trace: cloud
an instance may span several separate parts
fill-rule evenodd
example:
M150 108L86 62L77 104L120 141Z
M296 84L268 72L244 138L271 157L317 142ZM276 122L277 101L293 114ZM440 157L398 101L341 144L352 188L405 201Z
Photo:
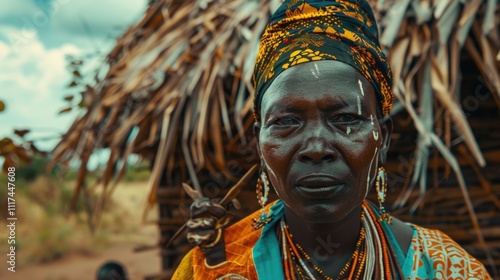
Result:
M147 6L147 0L109 0L105 1L95 0L9 0L2 2L0 14L0 100L7 102L6 111L0 113L0 138L11 135L13 129L32 128L32 132L27 136L35 138L60 135L65 132L76 117L77 113L58 115L57 112L68 105L62 100L65 95L77 93L65 87L70 81L70 76L66 68L66 55L71 54L86 55L95 53L97 48L100 52L100 56L92 56L86 60L87 69L97 69L110 49L115 43L114 37L118 37L128 26L140 20ZM54 140L38 144L43 148L52 148L57 141L56 137Z
M18 50L10 45L0 41L0 58L2 62L0 69L0 99L6 102L6 110L0 114L0 136L12 135L13 129L31 128L34 132L29 134L30 137L39 137L54 136L54 140L46 143L40 143L47 148L51 148L57 140L56 136L62 134L69 126L77 114L60 115L56 113L66 105L62 99L69 92L64 88L70 82L70 76L66 68L65 56L81 54L82 50L70 43L57 48L47 49L35 35L30 44L21 45Z
M53 45L57 45L68 40L69 38L82 47L103 52L107 51L113 46L108 43L121 35L126 28L141 19L147 6L146 0L131 0L127 1L115 0L102 1L98 0L65 0L67 3L61 5L53 14L48 27L39 31L43 41Z
M53 0L51 5L45 6L37 5L34 0L27 0L23 1L3 1L2 8L0 11L0 23L4 28L2 29L14 28L18 31L16 33L10 32L0 32L0 38L15 46L28 43L41 29L46 29L54 13L52 12L58 9L51 7L59 7L62 2L69 1L67 0ZM44 0L36 0L39 2Z
M5 19L5 18L14 19L19 19L20 17L25 16L32 14L38 10L37 5L32 1L8 1L2 1L2 7L0 10L0 18Z
M92 49L97 47L103 51L108 51L110 39L118 37L126 27L138 21L143 15L147 6L147 0L130 0L126 1L116 0L109 0L105 1L95 0L25 0L21 1L7 1L7 5L0 10L0 25L15 27L22 32L6 34L0 33L1 37L12 45L16 45L29 43L35 33L48 48L57 47L68 42Z
M116 34L126 26L132 24L143 16L146 5L146 0L137 0L125 2L121 0L110 0L106 1L94 0L81 1L71 0L66 0L67 4L61 6L60 11L53 18L51 22L51 26L58 29L78 33L83 35L87 35L87 31L93 32L93 36L108 36L111 34ZM84 22L87 24L90 30L84 29Z

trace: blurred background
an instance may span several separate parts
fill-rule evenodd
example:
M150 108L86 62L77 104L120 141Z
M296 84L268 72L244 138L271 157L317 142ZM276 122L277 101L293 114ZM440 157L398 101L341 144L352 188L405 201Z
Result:
M124 265L131 279L169 279L173 270L190 247L182 234L166 246L187 218L190 201L180 186L185 181L209 198L220 198L258 159L251 130L253 120L251 75L259 37L270 14L279 4L280 0L132 0L128 1L38 0L5 0L0 5L0 163L4 172L0 175L0 186L6 185L9 167L16 166L16 274L0 268L0 279L95 279L98 268L107 261L115 261ZM386 168L389 174L389 203L395 216L405 221L444 231L485 264L498 279L500 264L500 6L496 0L453 1L369 0L379 24L381 44L389 55L394 76L395 105L392 114L395 127ZM255 198L255 178L238 197L242 208L232 210L236 221L259 207ZM0 190L0 215L7 218L9 190L4 186ZM6 261L8 230L0 226L0 253Z
M89 227L82 197L72 210L69 203L74 193L77 164L64 174L46 170L50 155L42 153L34 153L29 143L41 151L46 152L53 149L78 115L82 113L82 106L78 106L82 84L89 83L96 70L102 67L107 55L116 43L117 38L143 17L148 4L146 0L116 1L46 0L7 0L0 3L0 99L2 103L0 115L0 136L3 152L7 147L5 138L11 139L17 146L27 148L26 155L30 160L23 161L23 156L12 158L17 164L16 172L17 248L16 273L7 272L6 255L8 233L5 226L1 227L0 247L2 267L0 271L0 279L94 279L99 266L110 260L118 261L126 266L131 280L161 272L159 250L142 253L134 253L133 249L138 246L155 244L159 237L157 226L143 222L142 216L147 194L144 188L149 175L148 165L131 163L132 168L111 200L106 203L106 212L103 216L98 230ZM7 212L7 173L1 173L0 178L1 215L3 222ZM106 159L97 154L90 165L90 169L96 169ZM90 185L98 177L97 173L91 173L88 177ZM16 131L30 130L21 138L22 133L15 134ZM67 100L69 96L75 96L75 100ZM61 113L67 107L73 110ZM0 157L1 165L6 158ZM76 79L78 85L72 84Z

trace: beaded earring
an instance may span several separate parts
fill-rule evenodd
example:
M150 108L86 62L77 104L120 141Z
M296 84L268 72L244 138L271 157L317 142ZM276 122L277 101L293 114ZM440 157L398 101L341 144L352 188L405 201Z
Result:
M385 201L387 189L387 178L385 170L383 167L379 167L375 184L377 194L377 198L379 202L380 213L380 217L379 221L381 222L384 221L389 224L391 224L391 221L392 217L387 213L383 204Z
M254 221L253 227L256 229L259 229L268 223L273 219L273 216L268 214L265 209L265 205L267 202L270 189L269 186L269 181L266 173L263 170L257 182L256 188L256 192L258 201L262 208L261 212L258 218L252 220Z

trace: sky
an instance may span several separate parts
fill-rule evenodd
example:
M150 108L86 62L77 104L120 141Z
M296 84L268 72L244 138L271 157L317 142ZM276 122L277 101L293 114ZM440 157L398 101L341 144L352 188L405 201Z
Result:
M58 115L59 110L68 107L68 102L63 100L65 96L77 94L78 90L68 87L71 78L66 56L87 57L83 74L89 73L89 75L102 66L106 55L114 45L117 38L131 26L142 18L147 7L147 0L2 0L0 4L0 100L6 103L5 111L0 112L0 138L13 136L13 129L32 129L26 138L34 141L41 149L53 149L59 136L63 134L78 115L78 111Z

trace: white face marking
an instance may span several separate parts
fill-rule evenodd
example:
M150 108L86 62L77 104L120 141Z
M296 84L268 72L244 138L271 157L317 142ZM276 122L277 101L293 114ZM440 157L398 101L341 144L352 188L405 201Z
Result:
M373 115L370 115L371 124L374 125L374 119Z
M378 131L373 131L373 137L375 141L378 141L379 137Z
M370 187L370 174L372 166L373 163L375 158L376 158L378 150L378 148L376 148L372 159L369 167L369 170L367 178L367 183L365 197L366 198L368 194Z
M265 161L263 158L262 158L265 168L268 174L268 177L270 177L270 175L275 176L273 177L277 178L276 174L269 166ZM273 188L276 192L278 195L279 196L281 197L277 190ZM269 179L270 181L270 178Z
M362 83L360 79L358 79L358 82L360 90L362 95L364 96L364 89Z
M319 78L314 69L311 69L311 72L316 79L320 79Z
M319 69L317 64L315 62L314 64L314 69L311 69L311 72L316 79L319 79L318 73L319 75Z
M346 134L349 135L351 133L351 129L352 128L348 127L347 128Z
M361 104L361 100L359 96L357 96L358 113L358 115L360 115L362 114Z

